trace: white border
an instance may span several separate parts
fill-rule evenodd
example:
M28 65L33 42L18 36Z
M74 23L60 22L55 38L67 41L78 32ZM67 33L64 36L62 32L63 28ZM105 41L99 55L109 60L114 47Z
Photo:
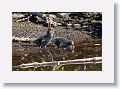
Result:
M1 51L0 66L0 82L7 83L114 83L114 4L112 1L112 0L86 0L28 0L5 0L0 2L1 11L0 18L1 22L0 33L0 47ZM52 12L50 11L57 12L102 12L103 18L102 25L103 25L102 29L103 28L102 32L103 34L102 38L103 38L102 54L103 60L102 62L103 66L102 71L63 71L36 71L12 71L12 40L11 42L12 36L12 17L12 13L10 13L15 11L20 12L26 11L30 11L46 12Z

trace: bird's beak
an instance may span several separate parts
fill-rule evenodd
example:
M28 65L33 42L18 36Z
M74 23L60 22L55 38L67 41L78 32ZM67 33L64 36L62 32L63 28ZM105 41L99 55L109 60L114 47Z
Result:
M73 45L69 46L70 49L74 49L75 47L75 45Z
M74 49L75 47L74 43L72 43L71 48Z
M71 45L71 49L74 49L76 47L73 45Z
M72 40L72 45L71 45L74 50L75 46L75 45L73 41Z

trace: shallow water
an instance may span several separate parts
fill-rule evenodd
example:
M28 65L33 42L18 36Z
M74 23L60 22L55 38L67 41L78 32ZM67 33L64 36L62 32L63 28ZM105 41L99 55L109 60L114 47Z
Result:
M12 53L13 51L12 58L12 65L15 66L19 65L25 63L23 64L27 63L40 62L38 63L46 62L57 61L70 60L79 59L95 57L102 56L102 45L96 46L95 47L95 42L87 43L83 42L85 43L80 43L76 45L74 49L66 48L68 49L62 49L54 48L56 47L49 45L51 46L47 46L47 48L43 48L41 49L38 47L33 46L35 45L27 45L31 43L26 43L22 44L22 46L17 42L13 42L13 49ZM35 68L37 69L31 68L25 68L27 69L19 68L14 68L11 70L16 71L34 71L32 70L37 71L77 71L84 70L85 65L87 68L86 70L91 71L101 71L102 69L102 64L92 64L84 65L74 64L75 65L71 65L57 66L58 65L54 66L50 66Z

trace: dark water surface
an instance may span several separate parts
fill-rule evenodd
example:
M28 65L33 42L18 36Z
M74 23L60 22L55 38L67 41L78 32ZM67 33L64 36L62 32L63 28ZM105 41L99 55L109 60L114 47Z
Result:
M64 49L60 49L56 48L53 46L48 46L45 48L40 49L39 47L35 47L34 45L30 45L30 43L25 43L21 45L20 46L18 42L13 42L12 60L12 66L16 66L21 64L37 62L41 63L44 62L59 61L68 60L81 59L86 58L97 57L102 56L102 46L100 42L99 41L100 45L95 45L95 42L87 43L80 43L76 44L74 49L68 49L70 48ZM82 64L84 65L76 64L73 64L69 65L64 65L60 66L62 65L49 66L34 68L25 68L27 69L19 68L12 68L13 71L81 71L79 70L84 71L82 70L91 71L101 71L102 69L102 64L88 64L86 65ZM86 69L83 68L87 67L86 68Z

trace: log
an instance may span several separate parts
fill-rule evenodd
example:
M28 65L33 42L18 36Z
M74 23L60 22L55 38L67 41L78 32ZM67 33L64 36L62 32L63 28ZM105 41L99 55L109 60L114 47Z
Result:
M12 67L14 68L29 68L36 67L34 68L39 67L51 66L58 65L63 65L76 64L91 64L102 63L102 57L94 57L92 58L78 59L73 60L59 61L48 62L40 63L36 62L32 63L23 64L15 66Z

